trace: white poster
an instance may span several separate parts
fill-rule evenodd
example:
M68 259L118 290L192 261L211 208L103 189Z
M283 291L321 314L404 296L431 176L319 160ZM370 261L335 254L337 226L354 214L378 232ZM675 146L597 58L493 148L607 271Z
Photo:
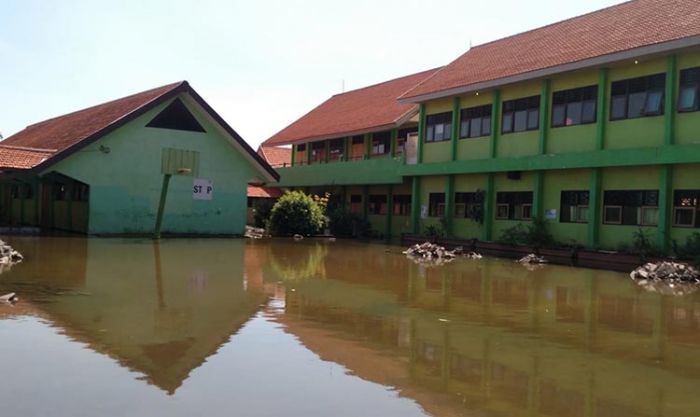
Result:
M194 200L212 200L213 196L213 184L210 180L206 179L198 178L193 179L193 196L192 196Z
M425 219L426 218L428 217L428 206L424 205L421 205L421 213L420 211L421 218Z
M557 210L555 209L549 209L545 210L545 218L548 220L556 220L557 218Z

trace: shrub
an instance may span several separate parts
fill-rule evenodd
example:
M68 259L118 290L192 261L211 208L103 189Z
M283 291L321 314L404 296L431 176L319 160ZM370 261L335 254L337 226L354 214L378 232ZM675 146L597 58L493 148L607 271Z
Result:
M673 252L679 259L691 261L695 266L700 267L700 233L695 232L686 238L685 244L680 245L675 239L672 243Z
M527 244L527 229L520 222L514 226L504 229L498 239L498 242L501 243L511 245L523 245Z
M532 222L526 227L521 223L503 230L498 240L501 243L512 245L524 245L533 246L537 248L554 246L555 242L552 236L547 229L546 223L542 218L532 218Z
M275 204L272 208L269 220L269 228L271 233L275 235L287 235L298 234L306 236L317 233L323 229L327 224L328 220L324 212L324 207L321 205L310 196L300 191L291 191L284 194Z
M274 202L270 199L259 199L254 202L253 206L254 212L253 218L255 227L260 228L265 228L269 219Z
M661 251L653 244L650 236L651 232L640 227L637 231L635 231L632 237L632 252L637 255L639 255L642 260L649 256L659 255Z
M436 225L428 225L425 229L425 235L428 237L433 238L437 238L444 237L445 233L443 227Z

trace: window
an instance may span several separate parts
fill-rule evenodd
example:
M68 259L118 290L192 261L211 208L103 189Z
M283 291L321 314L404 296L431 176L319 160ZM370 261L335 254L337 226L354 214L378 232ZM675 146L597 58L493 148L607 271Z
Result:
M417 126L412 128L408 128L402 129L398 131L396 147L395 151L395 155L401 155L404 153L406 140L409 134L418 132Z
M66 200L66 193L67 195L66 187L64 184L56 183L55 182L53 186L54 200L57 201L62 201Z
M74 183L72 191L72 201L79 202L85 202L89 201L89 186L85 184L79 183Z
M315 142L311 144L311 162L325 162L326 154L326 144L325 140L320 142Z
M329 161L339 161L344 158L345 148L345 140L341 138L339 139L334 139L330 141L329 146L329 158L328 156Z
M491 135L490 134L492 105L485 105L483 106L475 107L461 110L460 123L460 138L471 138Z
M700 227L700 216L698 216L698 212L700 209L700 190L674 190L674 196L673 225L677 227Z
M445 193L429 193L429 217L441 217L444 215L445 201Z
M372 135L372 148L371 155L384 155L390 153L391 132L387 131L385 132L376 133Z
M482 201L479 193L471 192L459 193L455 193L455 206L454 217L459 218L467 218L476 220L480 220L482 215Z
M497 192L496 219L503 220L526 220L532 217L531 208L532 210L533 193L528 191L528 192Z
M664 110L663 106L665 82L665 73L630 79L617 81L612 83L611 88L611 101L610 120L617 120L659 115L663 114Z
M351 151L350 155L352 160L357 160L364 159L366 151L365 144L365 139L363 135L357 135L352 137L351 142Z
M555 92L552 97L552 127L558 127L592 123L596 123L596 111L597 85Z
M436 142L449 140L451 139L452 119L452 112L446 112L443 113L426 116L426 133L425 142Z
M410 215L411 209L411 195L393 195L393 214L399 216L406 216Z
M369 195L368 200L368 210L369 214L379 215L383 215L387 213L387 195Z
M25 199L25 200L34 198L34 191L33 187L29 184L13 184L10 189L10 195L12 199Z
M295 146L298 152L301 152L306 151L306 144L299 144Z
M587 223L588 219L589 203L589 191L562 191L560 201L560 222L569 223Z
M603 223L608 224L635 225L641 225L652 226L658 224L658 191L654 190L646 191L604 191Z
M202 126L187 108L181 100L177 98L147 124L146 127L158 128L196 132L206 132Z
M697 111L700 109L698 105L698 92L700 85L700 67L698 67L685 69L680 71L680 84L678 102L678 112L686 112Z
M350 209L351 213L353 213L358 214L362 212L362 196L360 195L351 195L350 198Z
M539 117L540 95L507 101L504 101L503 105L502 128L502 133L510 133L531 130L537 130L539 127Z

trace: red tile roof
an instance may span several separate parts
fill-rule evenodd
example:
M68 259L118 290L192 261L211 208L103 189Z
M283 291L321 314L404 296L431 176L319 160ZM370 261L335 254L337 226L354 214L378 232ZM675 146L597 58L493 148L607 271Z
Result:
M291 160L292 152L291 148L280 147L276 146L260 146L257 151L260 156L274 168L283 167L291 165Z
M474 47L402 96L401 102L417 102L443 95L459 94L459 89L473 85L478 88L479 84L600 57L612 54L700 35L700 3L696 0L634 0L509 37Z
M264 145L278 145L304 142L352 135L393 128L402 123L417 112L417 107L411 104L403 104L396 101L397 97L436 71L433 69L367 87L335 95L264 142Z
M0 169L29 169L47 159L57 151L54 149L42 149L18 147L0 144Z
M248 185L247 190L247 197L251 198L276 198L280 197L283 193L281 189L277 188L273 188L260 186Z

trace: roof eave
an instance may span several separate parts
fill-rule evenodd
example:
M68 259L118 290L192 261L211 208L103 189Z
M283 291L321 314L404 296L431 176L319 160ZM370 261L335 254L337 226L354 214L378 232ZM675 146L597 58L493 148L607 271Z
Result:
M700 36L692 36L662 43L654 44L596 57L518 74L511 76L460 86L438 91L412 96L400 97L399 102L403 104L416 104L432 100L450 97L504 86L510 84L542 78L566 72L600 66L645 56L666 53L700 45Z

